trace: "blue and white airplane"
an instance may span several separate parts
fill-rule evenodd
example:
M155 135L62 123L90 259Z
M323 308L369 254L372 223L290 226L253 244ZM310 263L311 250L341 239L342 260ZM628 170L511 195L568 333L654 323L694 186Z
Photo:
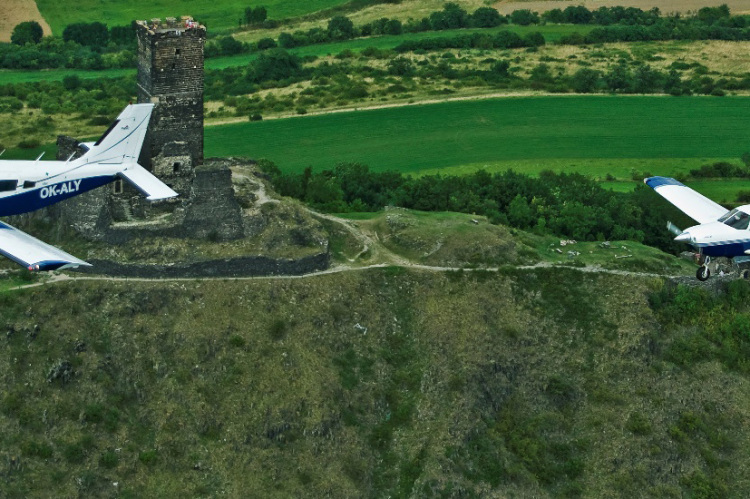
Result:
M676 235L675 240L689 244L694 247L700 256L699 262L701 265L696 274L698 280L705 281L710 277L709 265L711 257L728 257L736 263L744 263L750 260L750 205L741 206L730 211L672 178L662 177L651 177L644 179L644 183L655 190L659 194L699 224L682 231L669 222L666 228Z
M33 211L78 195L121 178L127 180L152 201L174 197L178 194L137 163L154 104L131 104L125 108L110 127L96 142L81 144L87 150L83 156L65 161L40 161L41 156L34 161L24 160L0 160L0 216L15 215ZM0 250L1 254L33 271L65 269L91 265L84 261L37 239L5 223L0 222Z

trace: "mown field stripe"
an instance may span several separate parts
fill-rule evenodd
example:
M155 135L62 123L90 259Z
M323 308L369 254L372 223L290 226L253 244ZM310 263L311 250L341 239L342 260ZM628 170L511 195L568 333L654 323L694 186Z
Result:
M566 96L495 99L392 108L210 127L206 129L206 156L243 156L272 159L285 171L302 171L307 165L319 169L330 168L342 160L367 163L374 171L392 170L416 172L485 162L555 158L699 158L738 157L750 148L747 136L750 117L750 98Z

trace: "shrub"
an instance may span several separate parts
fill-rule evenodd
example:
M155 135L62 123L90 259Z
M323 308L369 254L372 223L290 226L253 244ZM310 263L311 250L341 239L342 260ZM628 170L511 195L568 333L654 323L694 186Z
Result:
M99 464L107 469L111 469L115 467L119 464L119 457L117 453L112 451L107 451L101 456Z
M18 143L18 148L25 149L32 149L36 148L40 146L40 144L39 140L35 139L24 139Z

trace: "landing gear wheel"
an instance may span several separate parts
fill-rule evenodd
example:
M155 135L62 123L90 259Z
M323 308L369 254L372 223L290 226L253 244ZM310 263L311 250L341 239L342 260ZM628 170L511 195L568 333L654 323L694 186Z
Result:
M696 278L700 281L706 281L710 276L710 270L709 270L707 265L704 265L699 268L696 273Z

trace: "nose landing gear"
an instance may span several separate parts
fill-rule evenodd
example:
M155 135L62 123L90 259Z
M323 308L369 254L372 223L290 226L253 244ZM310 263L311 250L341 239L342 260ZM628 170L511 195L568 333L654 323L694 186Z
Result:
M699 268L696 273L696 278L700 281L705 281L709 278L711 274L709 269L710 257L704 256L702 265Z

